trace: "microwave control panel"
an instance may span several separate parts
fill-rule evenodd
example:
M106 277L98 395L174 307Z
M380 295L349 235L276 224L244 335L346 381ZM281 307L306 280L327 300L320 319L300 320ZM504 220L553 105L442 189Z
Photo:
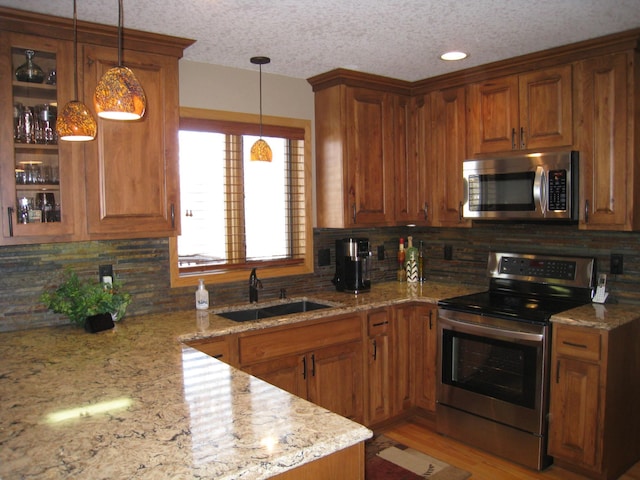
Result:
M567 211L567 170L550 170L548 174L548 209L551 211Z

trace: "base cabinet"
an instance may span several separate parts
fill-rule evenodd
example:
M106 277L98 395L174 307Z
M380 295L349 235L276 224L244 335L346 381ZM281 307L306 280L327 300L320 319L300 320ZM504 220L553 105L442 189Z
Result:
M363 395L362 328L360 315L347 315L317 322L310 325L275 327L264 331L239 334L239 363L243 370L272 384L339 414L362 423L364 416Z
M640 352L637 347L640 336L640 321L635 321L611 330L600 330L591 328L553 324L552 377L550 393L549 442L548 451L558 465L598 479L616 479L640 458L640 416L636 408L640 400L640 390L635 380L640 374Z

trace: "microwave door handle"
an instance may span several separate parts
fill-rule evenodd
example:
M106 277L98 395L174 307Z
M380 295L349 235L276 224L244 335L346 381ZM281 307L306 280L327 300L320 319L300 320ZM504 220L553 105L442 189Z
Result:
M542 217L546 216L547 207L547 203L546 172L542 166L538 166L536 169L536 172L534 180L534 201L540 205L540 211Z

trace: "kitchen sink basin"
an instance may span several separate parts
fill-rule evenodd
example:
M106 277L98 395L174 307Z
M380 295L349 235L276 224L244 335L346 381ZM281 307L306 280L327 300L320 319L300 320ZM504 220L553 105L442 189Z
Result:
M306 300L301 300L292 302L261 307L223 312L215 313L218 315L231 320L239 322L249 321L301 313L332 307L333 306Z

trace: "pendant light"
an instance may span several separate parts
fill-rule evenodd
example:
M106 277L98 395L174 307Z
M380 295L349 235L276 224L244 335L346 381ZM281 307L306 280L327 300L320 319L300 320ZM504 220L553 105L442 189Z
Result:
M118 35L118 66L110 68L101 78L94 93L94 105L99 117L114 120L136 120L143 117L146 107L146 99L144 91L141 85L132 70L122 65L122 41L123 19L123 0L119 0Z
M272 153L271 149L267 143L262 137L262 65L270 63L270 57L259 56L250 58L251 64L256 64L260 66L259 88L260 96L260 137L254 144L251 149L251 153L250 157L252 161L261 161L272 162Z
M73 2L74 58L74 99L65 105L56 120L56 131L59 139L66 141L89 141L95 138L97 131L97 124L92 114L86 105L78 100L77 48L77 13L76 0Z

